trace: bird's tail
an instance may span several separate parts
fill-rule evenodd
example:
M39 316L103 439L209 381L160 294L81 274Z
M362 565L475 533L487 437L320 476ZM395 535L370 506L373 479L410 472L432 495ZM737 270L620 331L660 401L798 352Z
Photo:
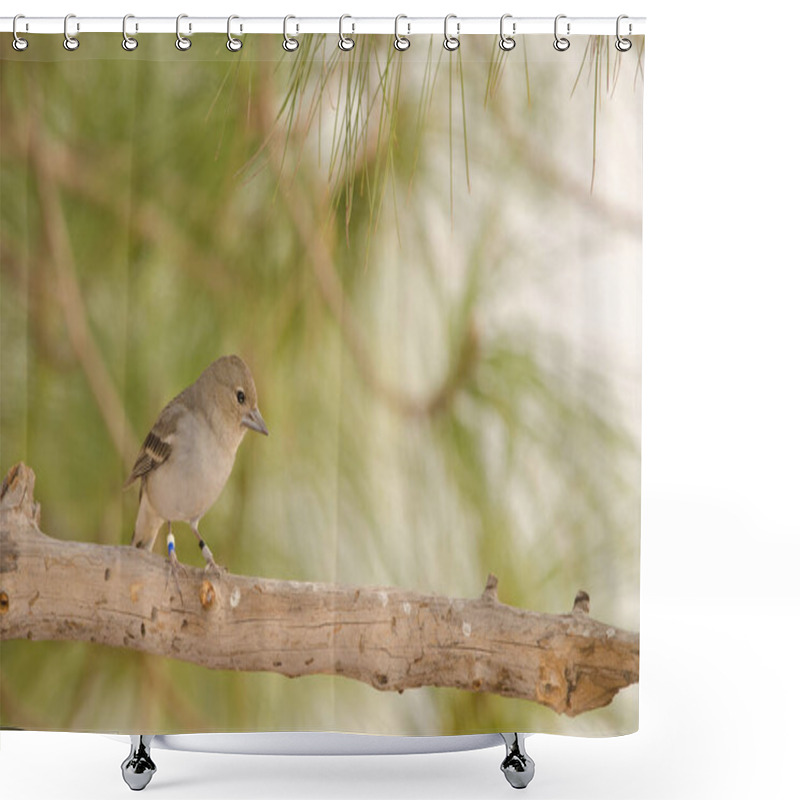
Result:
M160 529L165 521L155 510L148 500L147 493L143 491L140 497L140 503L133 536L131 542L132 546L152 551Z

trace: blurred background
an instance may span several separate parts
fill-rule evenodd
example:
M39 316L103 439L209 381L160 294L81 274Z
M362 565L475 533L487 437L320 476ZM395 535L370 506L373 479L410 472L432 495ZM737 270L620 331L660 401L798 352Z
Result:
M141 442L160 409L218 355L236 351L253 370L270 439L245 439L228 486L201 526L217 560L235 572L287 579L387 585L461 597L478 597L490 571L498 576L500 601L540 611L566 613L578 588L591 594L593 617L638 631L642 43L624 57L595 38L574 37L570 51L556 54L548 37L531 37L504 55L493 37L474 37L451 56L437 38L415 37L411 51L398 55L387 37L359 38L355 52L340 54L334 37L305 37L298 53L286 55L275 37L249 38L240 54L229 54L220 38L196 36L190 52L177 53L171 36L148 36L148 47L124 54L117 36L91 35L77 53L65 53L58 37L46 37L24 56L2 41L0 176L0 470L24 459L36 472L43 531L58 538L126 545L135 519L136 491L120 491ZM346 679L218 672L129 651L72 643L5 642L2 646L0 725L59 730L334 730L419 734L515 730L609 734L637 728L637 688L625 689L609 707L569 720L531 703L453 690L423 689L392 696ZM201 564L187 526L176 527L180 558Z

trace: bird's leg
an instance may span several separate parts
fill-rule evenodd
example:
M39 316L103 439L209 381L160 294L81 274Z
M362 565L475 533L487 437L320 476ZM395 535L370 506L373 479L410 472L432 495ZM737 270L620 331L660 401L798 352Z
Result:
M175 547L175 540L172 531L172 525L170 520L168 523L167 546L171 569L171 573L176 583L181 602L183 602L182 594L180 586L180 579L186 576L186 571L184 565L178 560Z
M176 553L174 536L172 532L172 524L170 520L168 523L167 543L169 559L173 573L180 575L185 575L185 568L178 559Z
M197 521L192 521L190 524L192 530L198 540L200 549L206 562L206 571L213 572L217 574L221 573L220 567L216 564L211 551L200 535Z

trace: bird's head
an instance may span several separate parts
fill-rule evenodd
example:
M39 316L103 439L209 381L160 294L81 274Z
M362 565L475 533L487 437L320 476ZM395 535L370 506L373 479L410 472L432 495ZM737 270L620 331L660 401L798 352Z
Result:
M268 436L268 431L257 406L257 392L250 370L242 359L235 355L220 357L208 367L203 377L207 378L215 396L217 406L226 419L230 420L232 424L242 426Z

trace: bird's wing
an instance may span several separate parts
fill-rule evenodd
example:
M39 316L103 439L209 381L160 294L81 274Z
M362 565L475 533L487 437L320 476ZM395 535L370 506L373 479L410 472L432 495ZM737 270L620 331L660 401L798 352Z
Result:
M163 409L146 438L139 452L130 475L122 488L127 488L138 479L144 477L162 465L169 457L172 451L171 442L176 431L178 420L186 410L181 395L175 398Z

